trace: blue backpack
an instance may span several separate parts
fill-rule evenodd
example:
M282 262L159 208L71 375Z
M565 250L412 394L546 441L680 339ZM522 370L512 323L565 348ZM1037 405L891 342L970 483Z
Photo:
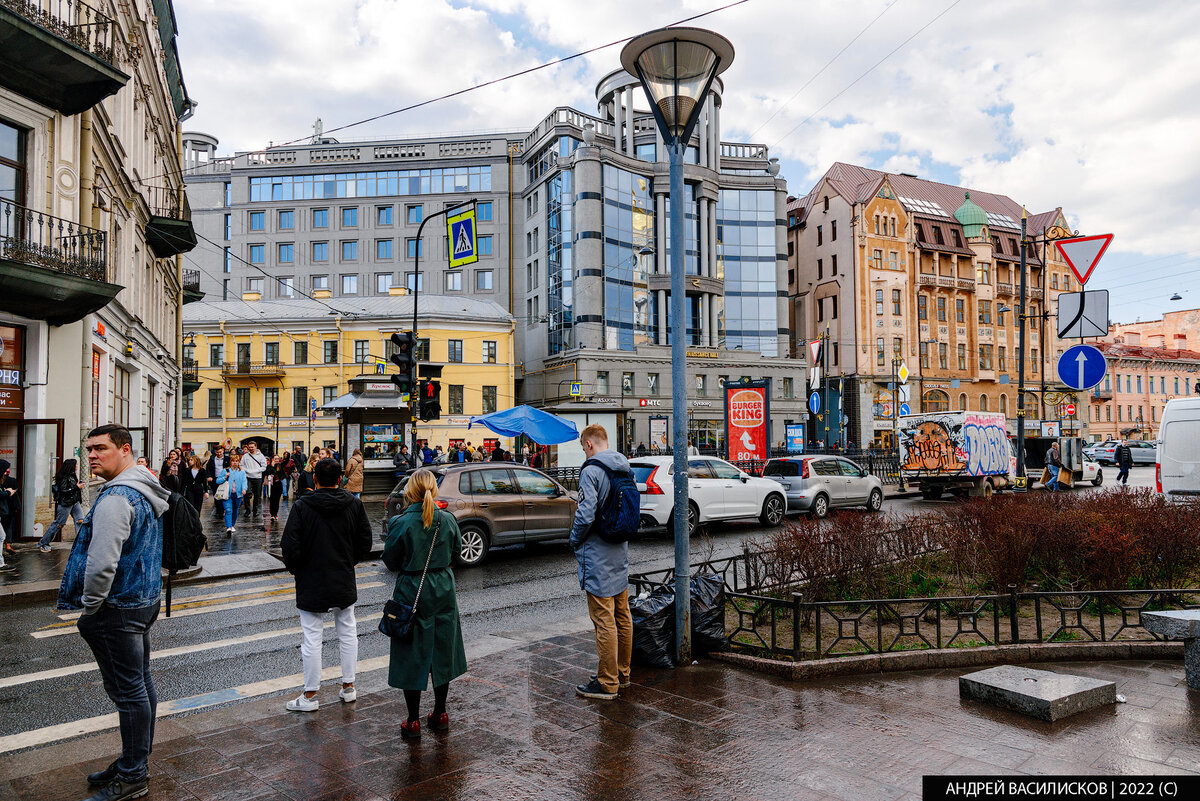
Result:
M587 459L580 470L590 465L598 466L605 472L609 480L609 493L602 506L597 509L597 513L590 532L597 534L602 540L611 544L626 543L639 530L640 520L640 495L632 472L628 470L616 471L596 459Z

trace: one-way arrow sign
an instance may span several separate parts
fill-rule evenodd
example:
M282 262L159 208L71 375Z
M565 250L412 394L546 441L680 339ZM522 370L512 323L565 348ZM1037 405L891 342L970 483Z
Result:
M1081 284L1085 284L1114 237L1111 233L1094 236L1055 240L1055 246Z

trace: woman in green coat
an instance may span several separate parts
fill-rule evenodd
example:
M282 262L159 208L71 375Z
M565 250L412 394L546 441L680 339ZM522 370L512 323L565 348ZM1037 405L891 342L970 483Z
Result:
M432 677L435 705L426 722L432 731L446 731L450 726L445 708L449 682L467 671L457 603L454 577L450 567L453 556L461 549L461 534L454 516L436 507L437 486L435 477L429 470L421 469L409 477L405 492L408 505L402 513L391 520L382 558L388 569L398 572L393 596L395 600L411 604L416 597L422 574L428 559L428 569L415 610L412 637L406 640L391 639L389 685L404 690L409 719L401 725L403 738L412 739L420 738L419 706L421 694Z

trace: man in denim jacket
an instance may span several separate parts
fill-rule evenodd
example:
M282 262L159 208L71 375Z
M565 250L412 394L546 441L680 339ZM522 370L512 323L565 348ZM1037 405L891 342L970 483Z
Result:
M148 787L148 757L152 746L157 699L149 671L150 629L159 612L163 533L161 517L167 509L169 494L148 469L136 464L130 431L123 426L110 424L91 430L85 443L91 472L107 481L81 524L65 569L58 600L58 609L83 609L77 628L94 653L106 693L117 707L123 754L107 768L87 776L90 785L99 789L87 801L113 801L144 796Z

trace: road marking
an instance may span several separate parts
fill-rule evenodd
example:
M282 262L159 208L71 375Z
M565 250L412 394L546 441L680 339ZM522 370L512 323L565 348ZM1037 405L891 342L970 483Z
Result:
M280 629L232 638L151 651L151 660L195 653L279 637L301 634L301 627ZM95 661L31 673L0 678L0 688L14 686L79 674L98 669ZM382 613L375 613L356 617L357 623L372 622L382 617ZM323 627L330 628L334 626L333 620L324 622Z
M212 605L204 605L193 608L181 609L177 611L174 604L171 618L159 617L159 623L179 618L220 611L253 607L289 600L294 596L294 590L288 591L273 591L269 597L254 598L248 594L248 600L237 602ZM77 621L56 623L30 633L33 638L44 638L69 634L77 631ZM385 582L370 582L358 585L359 590L369 589L386 586Z

